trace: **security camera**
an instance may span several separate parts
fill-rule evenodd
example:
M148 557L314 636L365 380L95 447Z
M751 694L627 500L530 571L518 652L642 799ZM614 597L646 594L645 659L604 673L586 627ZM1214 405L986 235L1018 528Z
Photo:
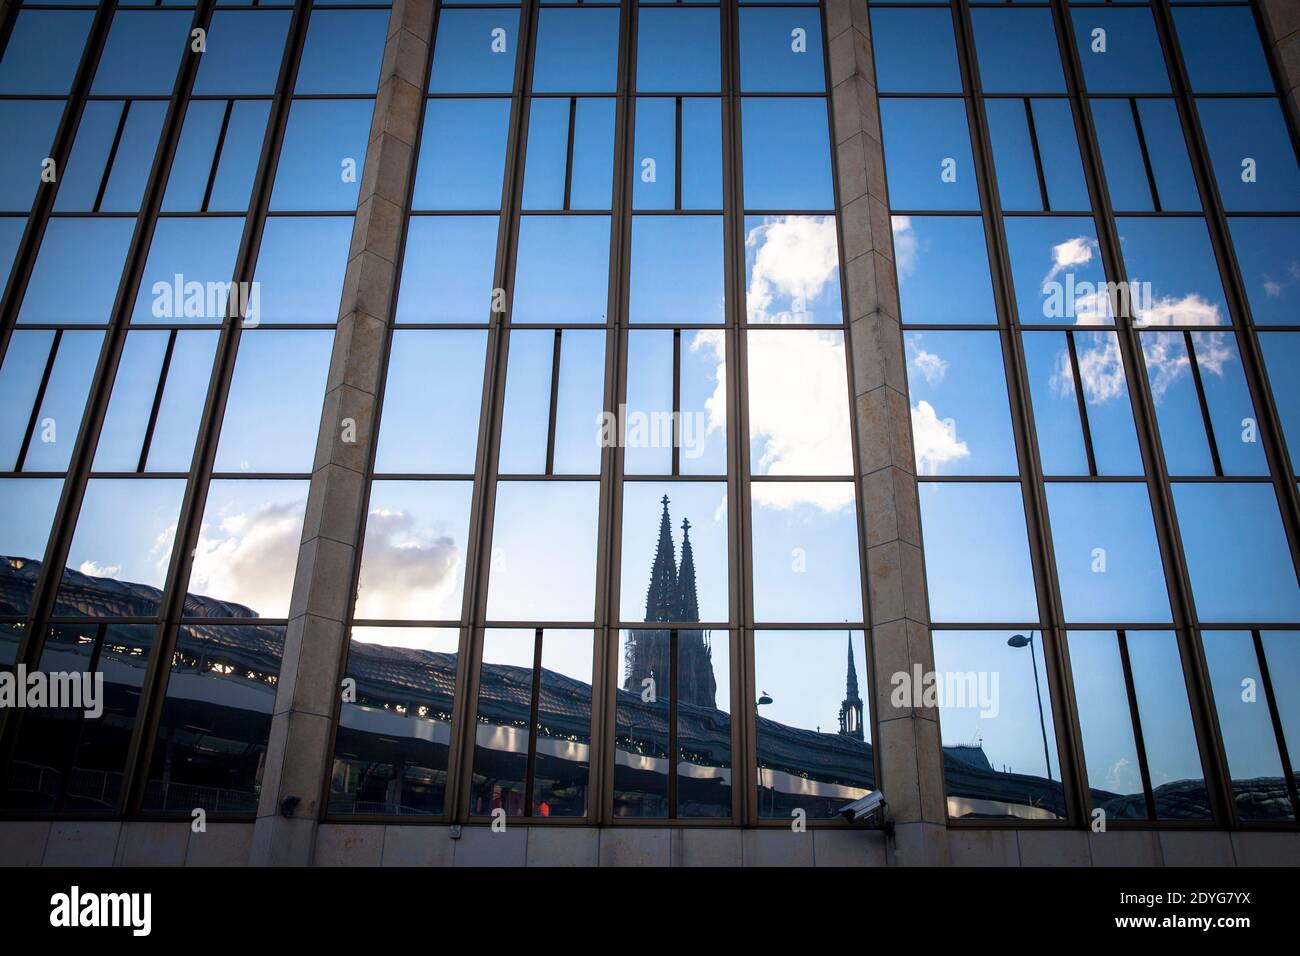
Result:
M893 835L894 827L883 792L878 789L842 807L838 812L847 822L882 830L889 836Z

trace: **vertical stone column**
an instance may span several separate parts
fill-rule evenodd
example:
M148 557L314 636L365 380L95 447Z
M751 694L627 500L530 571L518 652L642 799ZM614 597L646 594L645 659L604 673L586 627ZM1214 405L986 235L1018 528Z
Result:
M330 727L342 676L340 668L347 636L344 623L351 603L354 566L360 555L360 531L372 434L377 422L377 402L409 186L414 173L416 134L423 104L423 87L432 39L432 3L428 0L396 0L392 11L361 184L310 489L250 862L255 865L309 865L330 761ZM281 807L288 797L299 799L291 817L282 816Z
M1300 126L1300 4L1293 0L1259 0L1267 30L1266 42L1271 43L1279 69L1285 108L1289 110L1293 120Z
M860 479L863 486L869 608L874 668L872 692L878 723L875 756L878 779L896 821L897 835L888 863L915 865L947 863L946 823L940 742L936 709L924 707L919 699L897 708L891 701L891 676L931 672L933 664L904 352L867 4L861 0L826 0L833 110L849 308Z

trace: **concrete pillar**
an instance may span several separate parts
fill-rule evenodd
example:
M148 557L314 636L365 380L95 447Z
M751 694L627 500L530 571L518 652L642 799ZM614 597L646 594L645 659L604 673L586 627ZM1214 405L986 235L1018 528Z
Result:
M311 865L316 827L330 764L330 730L347 636L344 624L350 606L355 565L360 556L360 526L366 502L365 482L392 303L399 269L399 255L409 184L414 174L416 134L423 105L423 87L432 39L432 4L426 0L397 0L393 6L363 172L312 477L250 862L255 865ZM281 815L281 803L291 796L300 800L290 819ZM343 441L346 419L355 430L355 441Z
M1279 68L1283 97L1293 120L1300 126L1300 4L1293 0L1261 0L1260 4L1266 27L1265 43L1270 43Z
M863 488L869 606L874 668L873 696L879 722L875 750L878 777L899 831L890 864L946 863L945 810L940 740L936 709L920 706L894 707L890 699L892 674L934 670L904 352L867 5L859 0L826 0L832 94L855 394L855 421L859 451L858 471Z

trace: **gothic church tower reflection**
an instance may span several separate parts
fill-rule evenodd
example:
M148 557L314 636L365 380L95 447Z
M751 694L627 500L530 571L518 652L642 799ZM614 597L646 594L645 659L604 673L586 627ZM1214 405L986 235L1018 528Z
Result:
M644 621L648 623L697 623L699 615L693 551L689 536L690 522L683 519L682 558L678 567L669 514L670 500L666 494L662 499L660 528L647 591ZM677 701L715 709L717 683L713 670L710 635L702 629L677 630ZM641 694L646 678L654 677L658 695L666 695L670 690L672 631L667 629L631 631L625 653L623 689Z

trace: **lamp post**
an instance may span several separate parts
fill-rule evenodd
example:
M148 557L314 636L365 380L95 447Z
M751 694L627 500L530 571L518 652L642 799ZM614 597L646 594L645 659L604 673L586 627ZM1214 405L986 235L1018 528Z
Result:
M1007 644L1013 648L1022 648L1029 645L1031 652L1031 660L1035 682L1035 687L1040 719L1040 727L1044 750L1045 764L1049 781L1054 779L1051 774L1050 753L1046 731L1040 684L1037 671L1036 656L1033 645L1033 630L1030 637L1017 633L1008 639Z

